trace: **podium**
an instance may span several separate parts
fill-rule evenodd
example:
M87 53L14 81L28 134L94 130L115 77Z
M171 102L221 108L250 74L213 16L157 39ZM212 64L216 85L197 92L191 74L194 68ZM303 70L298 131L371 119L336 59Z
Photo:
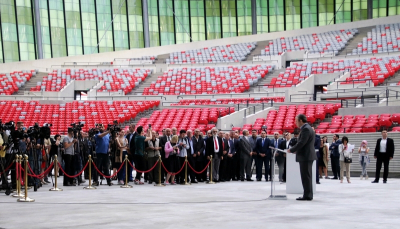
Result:
M299 163L297 162L296 161L296 155L292 153L287 153L286 156L286 193L289 194L303 194L303 188L301 180ZM312 179L313 193L317 192L316 191L316 161L314 161L312 167Z

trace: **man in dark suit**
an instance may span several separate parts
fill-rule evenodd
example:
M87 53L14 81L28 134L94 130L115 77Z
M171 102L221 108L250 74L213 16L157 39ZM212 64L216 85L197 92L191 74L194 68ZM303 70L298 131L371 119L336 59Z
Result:
M229 146L229 133L225 133L221 131L219 137L223 138L222 139L223 145L223 155L221 158L220 168L220 172L219 181L222 182L228 181L228 155L230 147Z
M300 129L300 133L298 141L296 145L286 151L289 153L291 152L296 153L296 162L299 162L300 168L300 173L303 187L304 191L303 196L296 199L301 201L305 200L310 201L313 199L312 171L312 165L314 160L316 160L316 156L314 147L315 137L315 133L311 127L307 122L307 117L303 114L299 114L296 118L296 124Z
M289 149L290 147L295 145L296 144L290 145L291 139L291 134L288 132L287 131L284 135L284 140L282 140L280 146L279 144L279 149L284 150ZM283 158L284 164L284 169L282 177L282 182L286 182L286 154L283 154L284 160Z
M257 139L256 146L256 152L257 156L256 161L256 179L257 181L261 181L262 177L262 169L264 165L265 171L265 180L268 181L268 171L270 170L269 165L269 160L270 162L272 156L270 146L271 146L271 142L266 136L266 131L262 129L261 134L261 138Z
M206 155L208 160L210 160L212 155L213 159L213 168L212 174L214 182L219 182L219 172L221 157L223 157L223 143L222 138L218 137L218 129L214 127L211 131L212 136L207 138L206 143Z
M320 157L320 153L319 151L321 143L321 139L319 135L316 134L315 137L315 141L314 146L316 153L317 157L316 164L316 183L319 184L320 184L319 177L319 169L318 162L319 164L318 160L321 156ZM312 127L314 131L315 133L315 131L314 127ZM321 159L322 161L322 158Z
M171 129L167 128L166 130L165 128L165 134L164 136L160 138L160 142L159 144L162 149L160 150L161 158L164 164L168 164L166 162L165 153L164 148L165 150L165 144L169 141L170 141L172 137L171 133ZM166 173L165 171L162 167L161 172L161 182L164 183L165 179L164 180Z
M241 181L244 181L245 176L244 172L246 172L246 180L249 181L253 181L251 178L251 172L252 154L253 150L248 140L249 136L249 131L247 130L243 130L243 136L240 140L240 144L239 142L241 152L240 157L240 177Z
M329 148L331 151L330 158L331 156L331 162L332 172L334 177L331 179L339 179L340 175L340 161L339 163L340 156L339 149L339 145L342 144L341 140L339 139L339 135L337 134L336 133L333 137L333 141Z
M193 147L194 152L193 156L195 160L195 167L196 171L200 172L201 171L205 168L206 164L206 159L204 154L205 146L204 140L200 135L200 131L199 129L195 129L194 136L192 137ZM196 174L197 181L200 182L206 181L207 177L207 170L206 170L201 174Z
M241 153L240 142L240 138L239 133L235 131L234 136L234 145L236 153L235 153L233 157L235 165L235 169L233 175L234 178L233 179L232 177L233 181L238 181L240 178L240 163Z
M379 138L377 141L374 154L374 158L377 159L376 164L376 169L375 180L371 183L379 183L380 175L380 171L382 166L382 162L384 164L383 183L387 183L387 179L389 170L389 161L393 159L394 153L395 148L393 139L387 137L387 130L383 130L381 134L382 134L382 138Z
M237 180L236 176L235 175L236 169L236 165L235 156L236 152L235 143L236 139L234 139L234 133L232 130L229 134L229 141L228 139L229 146L229 150L227 156L228 166L227 179L229 182L232 178L232 180Z
M137 134L135 131L135 125L133 124L132 123L129 127L129 132L126 136L126 138L128 141L128 146L129 146L127 150L128 156L129 161L133 162L134 157L135 153L135 140L134 140ZM133 182L132 171L133 173L133 168L130 166L128 166L128 181Z
M275 161L271 161L271 165L272 167L272 163L277 163L279 170L279 181L282 182L283 182L284 163L284 153L280 152L276 152L275 157ZM282 139L279 139L279 133L277 132L274 133L274 137L275 138L271 139L271 146L273 146L275 148L279 148L280 145L282 141Z

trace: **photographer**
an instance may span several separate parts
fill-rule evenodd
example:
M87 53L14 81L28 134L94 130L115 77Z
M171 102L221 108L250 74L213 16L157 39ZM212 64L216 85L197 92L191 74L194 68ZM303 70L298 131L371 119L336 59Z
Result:
M47 168L49 164L49 156L51 145L51 143L50 138L44 138L44 144L42 152L42 158L41 173L43 173ZM48 181L48 177L47 174L45 174L41 181L42 184L46 184L51 183Z
M147 136L144 136L143 128L144 127L140 126L136 129L137 134L135 137L135 167L139 170L143 171L145 168L144 151L145 146L145 142L146 142L152 139L152 135L151 126L147 131ZM144 183L140 181L142 173L136 171L136 177L134 183L140 185L144 184Z
M50 139L51 141L50 157L54 160L54 156L57 155L57 159L60 164L62 165L62 161L61 146L61 136L57 134L54 137L54 139ZM54 175L60 176L59 175L59 167L57 164L57 170L56 170Z
M73 129L69 128L68 129L68 135L63 139L64 153L63 157L65 164L65 173L71 176L74 175L74 169L73 160L75 152L74 149L74 145L77 141L77 140L73 138ZM73 178L68 178L65 174L64 176L63 185L66 186L73 186Z
M104 125L100 124L99 127L99 131L100 132L95 135L95 143L96 155L97 159L96 160L96 164L97 168L101 171L103 168L105 176L109 176L109 159L108 154L110 138L110 132L109 130L105 131ZM98 178L98 175L96 170L94 170L93 177L94 175L94 180L93 185L99 186ZM111 178L107 178L107 185L112 186L113 184L110 179Z

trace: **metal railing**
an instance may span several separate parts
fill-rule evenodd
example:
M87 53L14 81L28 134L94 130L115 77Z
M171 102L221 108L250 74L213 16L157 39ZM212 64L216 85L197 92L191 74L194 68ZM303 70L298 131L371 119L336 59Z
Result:
M400 102L399 97L400 99L400 91L395 90L387 88L384 90L382 90L378 93L374 95L367 95L370 96L376 96L373 98L369 97L365 97L364 92L362 91L360 96L354 99L345 99L341 100L341 106L346 108L351 107L356 107L360 106L365 107L372 104L374 106L379 105L384 103L385 106L389 106L390 101L391 102ZM393 95L390 94L392 93Z

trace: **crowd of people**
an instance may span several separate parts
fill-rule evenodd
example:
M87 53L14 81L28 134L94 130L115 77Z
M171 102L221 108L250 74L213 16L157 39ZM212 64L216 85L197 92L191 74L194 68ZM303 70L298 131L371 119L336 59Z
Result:
M284 151L293 147L297 144L300 129L296 129L293 134L286 132L281 135L276 131L271 139L267 138L266 129L260 132L243 130L241 137L238 131L224 132L214 128L204 134L199 130L178 130L174 128L163 130L161 136L150 128L145 132L143 126L130 125L128 131L118 129L118 131L106 130L104 125L99 125L93 137L83 131L79 139L75 138L73 130L68 130L68 135L62 139L59 134L50 139L44 139L42 144L38 138L33 145L29 137L21 139L19 144L20 152L28 154L31 166L35 169L35 163L40 162L35 172L39 173L46 170L56 154L63 168L58 168L53 174L63 175L63 171L70 176L64 176L63 186L74 186L85 182L89 175L87 166L84 173L74 178L69 177L82 171L91 154L97 168L105 175L107 184L111 186L114 179L121 185L125 184L125 179L138 185L157 183L160 181L167 185L181 184L187 182L194 184L200 182L212 181L216 182L239 181L254 181L253 174L255 170L255 181L271 181L271 169L272 163L276 163L278 170L278 178L280 182L286 182L286 153L270 149L276 148ZM350 183L350 167L354 154L358 153L358 161L362 168L361 179L368 179L367 167L370 162L370 152L367 141L362 141L359 148L350 147L349 139L345 136L340 139L338 134L333 135L333 141L329 143L327 136L319 136L314 133L315 137L314 145L317 161L316 171L318 185L321 178L330 179L338 179L343 183L344 171L348 183ZM389 161L393 158L394 148L393 140L387 137L387 131L383 130L382 138L378 139L373 157L377 159L376 175L373 183L379 182L381 167L384 163L383 183L387 182ZM12 156L10 147L0 146L0 156L6 159L1 161L3 169L8 165L2 161L9 161ZM126 155L137 171L134 178L133 168L129 165L128 174L125 174L125 169L118 170L124 162ZM96 170L92 169L93 186L100 185L99 177L103 178ZM40 181L41 186L50 183L47 174ZM187 177L182 167L187 159L189 165ZM330 160L333 177L328 178L328 164ZM5 184L8 171L2 175L2 184ZM19 122L16 127L23 132L23 123ZM161 156L163 167L155 166ZM212 159L212 167L205 168ZM152 170L142 175L141 171ZM117 175L110 178L111 173Z

